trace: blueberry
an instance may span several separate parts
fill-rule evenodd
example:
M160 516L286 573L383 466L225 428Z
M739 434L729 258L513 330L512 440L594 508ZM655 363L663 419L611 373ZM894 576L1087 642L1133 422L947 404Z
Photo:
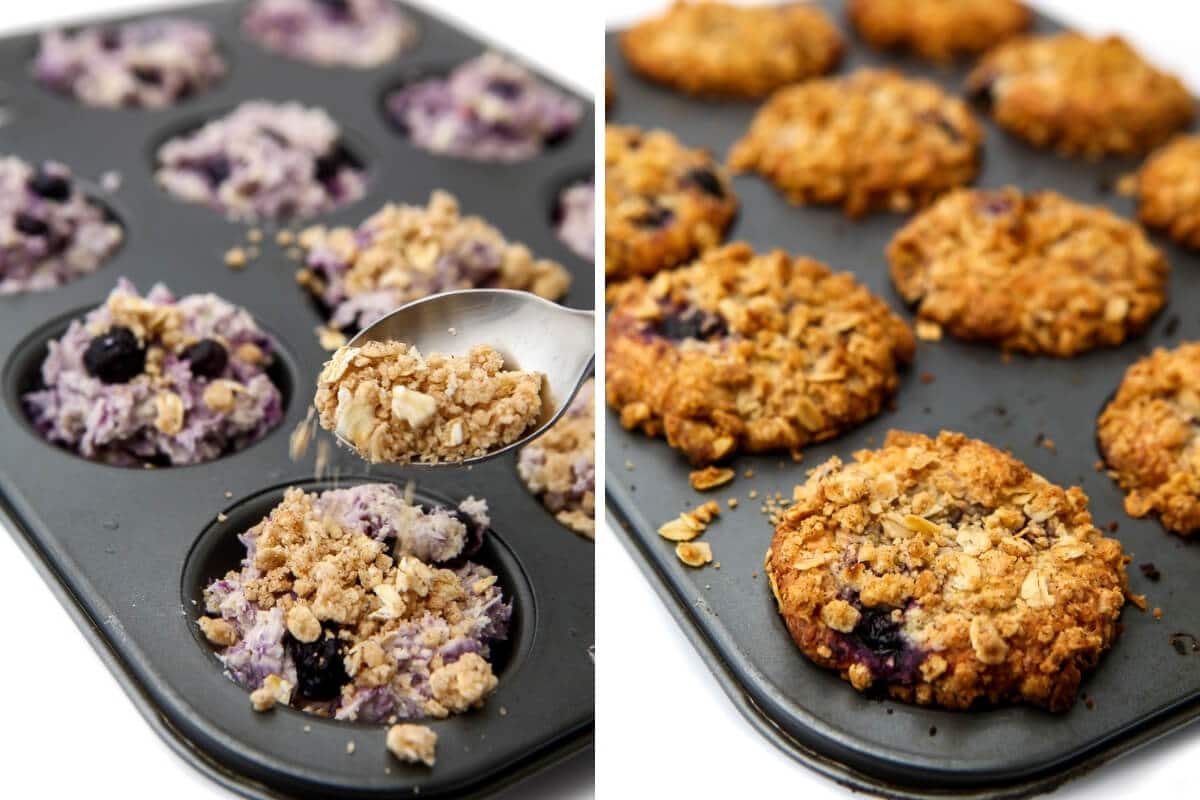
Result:
M57 202L64 202L69 198L71 191L70 180L63 176L51 174L39 168L28 180L27 186L30 191L42 198Z
M99 34L99 42L102 49L109 51L115 50L119 48L122 42L122 38L120 30L112 27L108 27L101 30Z
M163 77L162 71L154 67L138 65L131 68L132 74L141 82L148 85L157 86L162 83Z
M693 308L686 312L667 312L655 325L654 331L659 335L675 341L690 339L706 340L726 335L728 330L723 320L717 315Z
M182 353L182 359L188 361L193 375L206 378L217 378L223 373L228 363L228 353L225 347L218 341L211 339L202 339L186 348Z
M713 171L705 168L695 168L687 172L684 176L685 182L696 186L709 195L719 200L725 199L725 191L720 180Z
M107 384L123 383L127 382L143 372L145 366L146 354L134 333L129 328L122 326L114 326L106 332L92 339L83 356L84 365L88 373Z
M328 635L324 630L322 636L312 643L302 643L289 634L285 635L285 646L295 662L297 674L297 694L302 698L312 701L328 701L337 697L343 685L349 681L344 665L341 651L342 645L336 635Z
M316 0L317 3L322 6L334 16L349 16L351 9L348 0Z
M456 508L450 513L466 528L467 534L462 551L457 555L456 560L465 560L477 553L482 546L486 530L467 514Z
M498 78L490 81L486 84L486 90L490 93L507 100L512 100L519 96L523 91L523 87L520 82L513 80Z
M633 219L633 223L639 227L647 229L664 228L674 219L674 213L670 209L657 205L653 205L650 209L643 214Z
M49 232L49 227L46 222L38 218L23 212L19 212L16 216L14 223L15 229L24 234L31 236L46 236Z
M336 177L343 168L355 166L355 159L342 145L335 145L329 152L317 158L314 164L314 176L318 181L325 182L329 181Z
M899 624L892 620L890 608L869 608L863 610L861 619L852 633L867 649L881 656L897 654L904 650L905 645Z
M215 156L205 160L200 164L199 169L214 187L222 183L229 177L232 172L232 166L228 159L222 156Z

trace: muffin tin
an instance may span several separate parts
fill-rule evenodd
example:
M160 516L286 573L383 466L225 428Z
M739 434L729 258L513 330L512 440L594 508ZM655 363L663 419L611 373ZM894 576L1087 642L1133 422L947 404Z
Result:
M1096 470L1095 419L1129 364L1154 348L1200 337L1200 319L1191 300L1200 297L1200 258L1152 234L1172 264L1169 305L1144 333L1120 347L1066 360L1015 356L1007 364L996 349L951 339L920 343L914 366L907 371L891 411L832 441L807 448L799 465L783 455L736 458L737 480L703 496L688 488L688 462L663 441L623 430L611 410L607 418L607 507L623 529L621 537L729 696L755 728L790 755L845 785L901 798L951 793L973 797L1008 797L1043 791L1200 717L1200 653L1172 645L1173 633L1200 634L1200 553L1150 519L1132 520L1122 510L1123 494L1107 475ZM879 446L891 428L930 433L950 428L1007 448L1050 481L1085 488L1097 525L1120 524L1115 535L1134 558L1128 569L1131 589L1165 612L1161 621L1129 604L1123 614L1123 635L1081 689L1087 698L1063 716L1024 707L951 713L862 696L836 675L810 663L788 637L761 569L773 530L759 506L778 491L788 498L807 470L836 454L846 460L855 450ZM758 175L735 178L742 209L727 239L809 255L850 272L912 321L890 280L883 248L907 217L881 213L853 222L835 208L794 207ZM722 158L750 123L755 103L700 101L649 83L629 71L610 32L605 53L617 86L610 121L671 129L688 145L708 147ZM986 132L980 187L1054 188L1079 201L1104 205L1127 217L1135 213L1133 201L1113 194L1115 179L1137 167L1138 160L1071 161L1021 144L976 110ZM722 569L685 567L656 527L709 498L720 501L722 514L704 535ZM876 53L852 36L841 2L823 2L846 34L848 49L838 73L864 66L888 65L960 93L968 63L939 68L902 55ZM1138 569L1142 563L1155 563L1163 577L1153 583ZM1039 16L1036 30L1051 32L1062 26ZM731 495L740 499L736 511L724 504Z
M288 460L288 435L301 420L324 358L313 331L323 320L293 276L298 266L273 241L274 226L263 224L262 254L237 272L223 264L228 248L247 245L246 228L210 210L173 200L153 180L154 151L164 138L250 99L297 100L329 110L368 169L367 194L361 201L304 223L356 224L389 200L423 205L436 187L457 195L465 213L480 214L509 236L569 268L574 279L566 305L594 306L593 266L570 252L555 236L550 210L565 179L593 170L594 114L589 103L575 135L536 158L514 164L479 163L434 156L410 146L380 113L382 93L409 71L456 65L488 47L419 9L406 9L421 31L415 47L379 69L361 70L309 66L260 50L238 30L244 4L209 3L163 12L208 21L217 36L230 73L216 88L163 111L91 109L42 88L27 77L37 38L31 34L0 39L0 97L7 119L0 127L0 150L35 163L48 158L66 162L81 177L119 171L123 186L112 194L88 187L122 222L127 237L119 252L95 272L53 291L0 298L0 500L17 538L151 725L184 758L232 790L251 797L482 796L589 746L593 727L593 546L562 527L518 481L514 458L500 458L466 471L372 468L335 447L325 481L314 481L313 451L298 464ZM515 606L513 634L496 656L500 685L482 709L431 724L440 736L436 768L399 763L384 749L385 728L329 721L282 707L264 715L252 712L247 693L223 675L214 654L195 629L200 585L237 563L237 535L265 515L289 484L317 490L364 480L406 482L415 480L417 496L456 502L471 494L488 499L495 531L480 560L496 570ZM21 409L20 394L36 383L47 341L104 299L122 275L144 290L161 280L179 295L210 291L247 308L280 346L275 376L288 401L281 426L243 451L203 465L163 469L123 469L89 462L40 439Z

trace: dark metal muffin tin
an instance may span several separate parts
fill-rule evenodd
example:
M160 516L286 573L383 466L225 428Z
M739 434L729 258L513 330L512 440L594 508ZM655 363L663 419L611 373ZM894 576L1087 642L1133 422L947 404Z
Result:
M566 180L592 171L594 139L591 105L573 136L536 159L512 164L476 163L433 155L410 145L381 114L381 94L415 67L446 69L487 47L417 8L408 10L421 32L415 48L377 69L319 68L263 51L239 32L242 4L215 3L166 12L211 23L231 69L219 87L165 111L87 109L36 85L28 76L36 35L0 39L0 95L11 120L0 129L0 151L34 162L56 158L90 179L116 169L124 180L119 192L102 198L125 225L126 241L115 257L93 274L53 291L0 298L0 360L4 399L0 406L0 498L19 540L151 724L181 756L236 792L255 797L460 797L486 794L589 746L593 727L593 547L558 524L518 481L513 458L501 458L467 471L372 468L336 449L330 471L359 480L416 481L417 495L455 503L471 494L488 499L495 532L481 560L496 570L515 607L513 635L495 656L501 683L484 708L431 724L440 736L435 768L402 764L384 749L384 727L332 722L281 707L266 715L252 712L246 692L229 680L195 628L200 586L238 562L237 534L262 517L289 484L325 489L333 482L313 483L313 454L297 465L288 460L288 434L302 419L324 354L313 333L321 318L293 278L297 263L286 258L267 225L261 256L236 273L221 262L228 247L246 244L246 230L207 208L179 203L158 188L152 174L154 149L164 138L249 99L298 100L330 111L367 167L369 183L364 199L311 222L354 225L388 201L423 203L440 187L459 197L464 213L479 214L538 254L558 260L573 273L568 306L594 306L593 268L558 241L550 219L553 199ZM290 399L284 421L263 440L241 452L200 466L148 470L122 469L92 463L44 442L26 420L18 395L35 383L47 341L104 299L122 275L144 290L161 280L178 294L210 291L247 308L280 345L278 377Z
M624 431L610 410L607 421L607 506L625 530L622 538L734 703L755 727L787 753L842 783L869 791L904 797L951 793L977 797L1015 796L1049 788L1200 717L1200 652L1180 655L1169 640L1177 631L1200 635L1200 554L1152 520L1132 520L1122 510L1123 494L1107 475L1096 471L1095 419L1128 365L1152 349L1200 337L1200 259L1154 235L1172 265L1169 305L1144 334L1115 349L1098 351L1069 360L1016 356L1007 364L996 349L950 339L921 345L890 411L836 440L807 448L799 465L784 456L736 458L737 481L703 496L689 489L687 461L662 441ZM954 713L868 698L806 659L791 641L777 611L761 567L773 530L759 508L767 495L790 495L807 470L833 456L879 445L890 428L935 434L939 429L956 430L1006 448L1054 483L1083 486L1098 526L1120 523L1115 535L1131 555L1130 588L1164 610L1161 621L1129 604L1122 617L1124 632L1082 689L1095 707L1080 701L1064 716L1022 707ZM748 174L734 179L742 208L728 239L812 256L854 275L911 321L889 279L883 249L906 217L886 213L851 222L838 209L790 206L764 179ZM606 60L615 77L616 97L609 120L671 130L687 145L708 147L721 158L747 128L756 106L752 103L699 101L649 83L631 73L610 34ZM980 187L1054 188L1077 200L1109 206L1124 216L1134 215L1133 201L1113 194L1114 181L1138 165L1136 160L1070 161L1020 143L978 111L987 136ZM678 562L671 544L655 534L659 524L711 497L722 504L721 518L704 534L722 568L693 570ZM848 36L841 73L866 65L889 65L961 93L967 65L939 68L902 56L878 54L852 36L841 3L825 3ZM1162 581L1150 582L1137 566L1150 561L1158 566ZM1052 31L1061 26L1039 17L1037 30ZM730 495L740 498L736 511L724 505ZM1054 452L1038 443L1042 435L1055 443Z

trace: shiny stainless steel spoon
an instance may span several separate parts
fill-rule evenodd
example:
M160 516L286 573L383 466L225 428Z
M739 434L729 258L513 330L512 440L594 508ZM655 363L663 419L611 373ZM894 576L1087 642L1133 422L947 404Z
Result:
M425 467L459 467L479 463L521 447L545 432L564 413L580 387L592 373L595 358L594 311L567 308L528 292L499 289L470 289L437 294L406 304L364 329L348 342L348 346L360 346L369 341L397 341L416 346L424 355L436 352L464 356L474 345L489 344L505 358L505 368L536 371L543 374L542 412L536 426L518 441L476 457L457 462L424 463L415 461L404 466ZM354 450L348 441L338 435L338 441Z

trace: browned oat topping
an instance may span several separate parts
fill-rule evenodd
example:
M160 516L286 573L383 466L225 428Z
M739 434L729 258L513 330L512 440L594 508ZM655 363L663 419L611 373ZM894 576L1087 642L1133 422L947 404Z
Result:
M1193 102L1184 84L1175 76L1157 70L1121 37L1090 38L1077 32L1016 38L988 52L967 78L967 88L991 105L996 122L1036 146L1053 148L1063 154L1097 157L1107 154L1138 154L1160 143L1192 120Z
M778 187L793 203L840 205L848 216L857 217L874 210L906 211L926 205L947 190L970 182L976 175L983 132L964 103L928 81L908 79L893 71L863 69L847 76L809 81L777 91L758 111L747 134L732 148L728 162L735 171L758 171Z
M682 2L678 0L663 14L635 25L621 36L621 49L633 68L647 77L693 94L759 97L783 85L829 71L841 57L842 37L826 13L807 4L741 6L723 2Z
M1200 136L1190 135L1177 137L1149 158L1136 176L1134 186L1139 205L1138 210L1141 221L1148 226L1164 230L1177 242L1194 249L1200 249Z
M389 727L386 737L386 747L399 760L410 763L423 763L430 768L436 764L437 734L427 726L412 724L400 724Z
M691 567L698 568L712 562L713 558L711 545L705 542L695 542L685 541L677 544L675 550L677 556L681 562Z
M1027 8L1015 0L885 0L852 0L849 7L849 16L858 33L874 47L909 49L930 60L946 61L958 55L979 53L1029 27L1032 17Z
M504 369L504 358L486 344L474 347L466 357L433 353L427 358L407 344L389 341L339 348L321 372L314 402L322 426L349 441L360 455L373 463L461 461L514 442L539 418L542 408L540 373Z
M735 471L730 468L722 468L710 465L699 470L692 471L689 475L689 481L692 488L698 491L707 491L727 484L735 478Z
M620 280L636 275L644 275L675 266L720 243L738 208L728 174L703 150L685 148L673 135L663 130L642 131L633 127L609 125L606 129L605 216L605 269L608 280Z
M666 539L673 541L689 541L701 535L707 528L708 524L720 514L720 505L714 501L709 501L692 510L681 513L678 517L660 526L658 530L659 535Z
M1152 245L1140 227L1101 207L1085 206L1048 190L1027 195L1012 187L998 190L957 190L901 228L887 248L893 282L906 301L916 304L919 319L962 338L992 342L1005 349L1067 357L1095 347L1116 345L1143 329L1165 302L1168 265L1162 253Z
M748 244L738 243L708 252L689 267L659 274L649 281L634 280L622 291L607 323L607 400L619 413L622 426L665 438L697 465L715 462L739 452L796 451L810 443L827 440L877 414L900 383L900 367L911 360L916 346L911 331L885 304L847 274L835 274L820 262L778 251L756 255Z
M1121 545L1095 528L1082 489L1056 487L1004 452L960 434L944 432L935 438L893 431L880 450L857 452L849 465L834 458L810 472L809 481L795 489L796 504L784 514L766 556L765 569L787 627L803 653L820 665L837 670L859 690L880 686L901 701L963 709L979 703L1027 703L1061 712L1073 705L1081 678L1113 643L1127 585Z
M1173 350L1159 348L1129 368L1113 399L1101 414L1098 424L1099 441L1111 474L1126 492L1125 509L1133 517L1157 516L1168 530L1188 536L1200 529L1200 343L1186 343Z

